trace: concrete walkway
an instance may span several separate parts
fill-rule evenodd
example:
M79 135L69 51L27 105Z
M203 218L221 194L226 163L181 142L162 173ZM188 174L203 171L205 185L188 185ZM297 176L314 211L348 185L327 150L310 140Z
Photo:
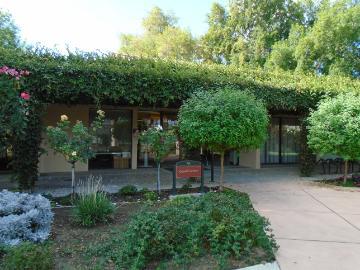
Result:
M236 176L231 176L229 186L249 194L255 207L261 214L269 219L277 242L280 246L276 256L281 270L349 270L360 269L360 194L358 189L331 188L319 186L294 175L295 170L290 168L283 168L277 175L282 174L276 178L270 176L263 179L264 170L258 172L260 177L254 181L245 181L243 177L239 177L237 182Z

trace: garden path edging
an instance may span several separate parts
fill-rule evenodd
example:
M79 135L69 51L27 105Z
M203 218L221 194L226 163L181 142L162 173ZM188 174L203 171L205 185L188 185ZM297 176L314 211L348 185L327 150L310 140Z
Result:
M277 262L275 261L273 262L264 264L260 264L243 268L235 269L233 270L280 270L280 268Z

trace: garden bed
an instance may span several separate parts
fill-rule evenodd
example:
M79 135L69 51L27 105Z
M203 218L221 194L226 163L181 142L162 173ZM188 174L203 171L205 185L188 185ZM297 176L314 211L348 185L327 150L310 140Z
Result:
M344 187L351 187L360 188L360 175L358 174L354 174L347 179L346 183L343 182L343 177L333 178L335 179L329 179L317 181L317 182L328 185Z
M156 200L161 200L161 201L169 199L173 192L172 189L162 189L159 196L154 190L153 192L146 189L142 189L144 190L139 190L135 192L131 192L127 194L123 194L119 191L118 193L106 193L111 200L111 201L117 204L127 202L134 202L147 201L148 199L145 194L151 192L156 195ZM72 206L73 204L72 196L68 195L63 197L53 197L49 195L43 195L46 197L52 202L53 207L58 206L56 207L65 206ZM190 194L195 194L201 192L200 187L194 188L190 187L188 188L178 188L176 192L177 195ZM217 191L219 190L219 186L209 187L204 186L204 192ZM127 186L130 187L135 187L133 186Z
M149 203L141 202L129 202L119 201L112 221L107 224L102 224L89 228L80 227L73 222L73 208L54 208L55 216L51 238L46 245L40 243L35 246L43 246L47 251L52 250L54 269L180 269L234 269L274 260L275 241L269 234L269 229L267 221L259 215L253 208L247 194L228 190L222 193L212 192L200 197L193 197L181 198L170 201L159 201ZM41 260L41 255L37 255L36 261ZM45 256L50 256L48 251Z

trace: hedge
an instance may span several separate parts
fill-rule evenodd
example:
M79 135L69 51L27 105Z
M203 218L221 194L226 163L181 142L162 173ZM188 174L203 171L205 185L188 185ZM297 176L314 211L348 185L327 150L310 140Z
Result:
M29 70L31 74L27 81L27 86L42 101L46 103L92 103L100 101L110 104L129 105L139 106L144 105L167 107L169 106L176 107L192 93L198 89L210 89L227 85L240 90L249 90L266 103L269 109L280 110L306 110L314 105L322 96L347 91L360 91L360 82L349 78L337 77L304 75L285 72L268 72L260 69L242 68L241 69L230 66L183 62L136 58L127 56L98 54L92 53L77 53L64 56L50 50L41 50L29 52L0 49L0 63L9 66Z

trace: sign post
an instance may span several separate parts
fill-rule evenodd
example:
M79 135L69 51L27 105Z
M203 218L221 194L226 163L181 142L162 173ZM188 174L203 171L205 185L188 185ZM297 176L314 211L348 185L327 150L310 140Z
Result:
M197 177L201 179L200 190L202 194L204 191L204 179L203 166L201 162L200 161L186 160L184 161L180 161L175 164L173 172L173 181L172 194L175 195L176 193L176 180L179 179L184 178Z

